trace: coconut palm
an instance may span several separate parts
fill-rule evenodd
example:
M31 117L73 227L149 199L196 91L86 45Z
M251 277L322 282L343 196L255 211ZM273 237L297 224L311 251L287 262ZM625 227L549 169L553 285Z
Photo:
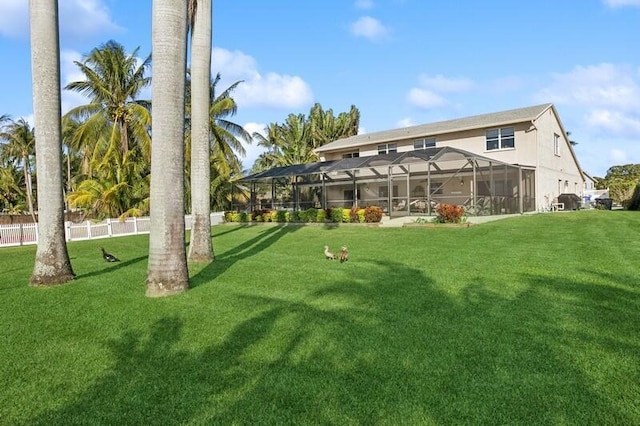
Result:
M141 61L138 57L139 48L127 55L123 46L111 39L106 44L94 49L83 60L74 62L85 76L85 80L72 82L66 85L65 89L80 93L90 98L90 103L72 109L64 116L82 123L77 130L77 138L93 145L93 158L101 158L100 165L119 163L126 161L125 154L131 149L141 149L148 154L150 147L149 127L150 123L149 101L138 99L141 91L150 84L150 77L146 75L151 63L151 54Z
M31 285L51 285L64 283L74 279L75 275L72 269L66 246L64 224L63 184L61 160L62 153L61 136L60 62L59 52L58 7L58 0L29 0L29 7L31 43L31 62L37 167L38 217L38 241L33 272L30 281Z
M35 223L32 182L32 159L35 155L35 142L34 129L23 117L15 121L11 120L1 129L0 138L5 141L0 148L0 157L5 161L18 163L23 172L24 180L24 191L29 212Z
M153 145L151 156L151 200L150 209L151 228L149 242L149 253L146 294L150 297L167 296L184 292L189 288L187 263L185 247L184 190L184 113L186 61L187 17L187 4L182 0L152 0L152 49L154 58L152 95L154 120L152 129Z
M190 177L191 183L191 207L192 221L188 257L189 261L208 262L214 259L213 247L211 242L210 193L209 187L210 177L210 122L209 118L210 100L210 86L212 16L212 7L211 0L189 0L189 18L191 33L191 72L190 87L191 99L190 118L191 152Z

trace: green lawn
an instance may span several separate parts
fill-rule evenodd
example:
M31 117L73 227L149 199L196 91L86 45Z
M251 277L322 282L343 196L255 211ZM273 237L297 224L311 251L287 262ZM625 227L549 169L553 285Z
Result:
M216 261L206 267L191 265L191 291L165 299L145 298L148 237L142 236L69 243L69 249L77 281L54 289L28 287L36 247L0 249L0 424L50 425L307 424L340 425L509 424L639 425L640 417L640 214L622 211L585 211L516 217L465 228L403 228L219 225L212 228ZM324 244L337 251L341 245L348 245L351 259L345 263L324 259ZM115 264L104 263L97 248L102 245L123 260Z

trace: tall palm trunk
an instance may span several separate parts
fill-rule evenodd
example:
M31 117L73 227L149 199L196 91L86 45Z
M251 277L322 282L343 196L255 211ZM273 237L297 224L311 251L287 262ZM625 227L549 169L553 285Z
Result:
M153 0L152 13L152 43L153 65L152 101L153 115L152 131L150 216L151 222L146 294L150 297L159 297L185 292L189 286L185 245L184 194L184 106L186 63L186 41L187 7L185 0Z
M188 260L199 262L210 262L214 257L211 238L210 201L210 120L209 116L210 108L210 78L212 38L212 0L190 0L195 7L195 19L191 19L192 24L191 43L191 185L192 207L192 222Z
M36 219L34 209L33 198L32 177L31 170L31 166L27 155L23 155L22 161L23 171L25 182L27 203L30 214L35 224L37 222Z
M58 0L29 0L30 16L31 48L33 92L33 102L37 164L38 220L38 241L34 269L30 281L32 285L49 285L60 284L70 281L75 277L70 262L65 241L62 166L61 156L62 150L59 41L58 26Z

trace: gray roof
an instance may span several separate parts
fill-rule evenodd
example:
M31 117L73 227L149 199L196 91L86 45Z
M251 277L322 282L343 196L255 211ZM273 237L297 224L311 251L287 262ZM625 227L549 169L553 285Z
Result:
M544 112L553 105L549 103L539 105L480 115L479 115L425 124L390 130L361 134L331 142L316 149L319 152L357 147L374 143L382 143L430 136L473 129L491 127L530 121L537 119Z
M312 163L307 163L289 166L277 167L248 176L242 178L238 181L245 182L254 182L287 177L309 175L325 173L336 171L348 171L365 168L421 162L427 163L437 161L447 154L454 153L465 158L471 158L482 159L495 164L506 164L494 159L487 158L461 149L446 146L446 147L435 147L411 151L381 154L363 157L356 157Z

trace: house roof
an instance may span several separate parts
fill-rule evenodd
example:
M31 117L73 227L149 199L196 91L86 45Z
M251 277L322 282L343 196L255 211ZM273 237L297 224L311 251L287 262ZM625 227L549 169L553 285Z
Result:
M336 171L350 171L367 168L420 162L427 163L433 163L440 160L447 161L445 156L456 155L462 158L474 158L497 164L507 164L502 162L479 155L460 149L446 146L446 147L429 148L411 151L381 154L363 157L358 157L312 163L308 163L274 168L241 178L241 182L249 182L287 177L325 173Z
M547 109L552 108L552 104L548 103L539 105L455 119L419 125L377 132L361 134L337 140L317 148L318 153L343 149L353 148L376 143L394 142L399 140L425 137L467 130L512 124L536 120Z

